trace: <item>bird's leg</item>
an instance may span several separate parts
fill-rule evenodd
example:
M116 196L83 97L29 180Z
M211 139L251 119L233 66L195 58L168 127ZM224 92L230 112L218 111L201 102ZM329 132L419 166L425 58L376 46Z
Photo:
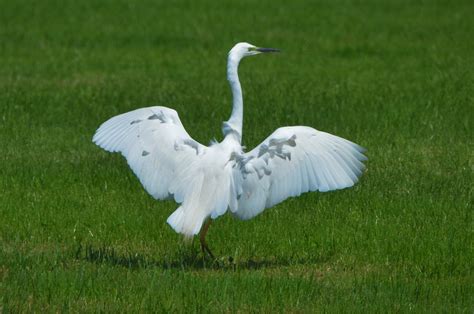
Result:
M205 240L206 235L208 231L210 225L212 221L211 219L208 219L203 227L202 231L200 233L200 237L201 249L204 255L206 252L210 257L214 259L215 258L213 254L209 248Z

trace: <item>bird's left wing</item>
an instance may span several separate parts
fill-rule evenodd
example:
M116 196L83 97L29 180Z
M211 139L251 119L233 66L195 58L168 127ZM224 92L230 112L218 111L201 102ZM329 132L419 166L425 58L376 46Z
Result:
M318 190L322 192L350 187L355 184L365 167L363 163L367 158L363 155L364 149L358 145L342 138L304 126L279 128L262 143L251 151L240 156L235 156L235 162L233 174L233 184L234 202L230 203L231 211L238 217L242 219L249 219L260 213L265 209L281 202L289 197L297 196L305 192Z
M176 180L184 180L184 169L198 160L200 155L204 153L207 147L193 140L185 130L175 110L166 107L154 106L155 107L142 108L113 117L102 124L96 132L92 141L104 149L111 152L120 152L126 159L129 165L148 193L157 199L165 199L173 196L178 202L182 202L183 196L173 190L173 185L177 185Z

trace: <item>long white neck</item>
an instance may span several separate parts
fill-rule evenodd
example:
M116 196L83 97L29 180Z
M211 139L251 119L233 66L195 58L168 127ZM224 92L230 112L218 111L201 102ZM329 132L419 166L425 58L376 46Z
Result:
M238 66L242 56L231 51L228 56L227 71L227 78L229 82L232 93L233 101L233 106L231 115L228 121L223 123L223 130L224 136L231 134L235 136L240 144L242 137L243 113L243 99L241 86L238 75Z

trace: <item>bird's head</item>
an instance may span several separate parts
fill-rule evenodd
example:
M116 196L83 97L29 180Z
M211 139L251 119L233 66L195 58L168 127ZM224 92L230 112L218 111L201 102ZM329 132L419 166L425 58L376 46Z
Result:
M237 44L230 50L229 55L229 56L238 60L242 59L244 57L256 55L262 53L266 53L277 52L281 51L279 49L271 48L265 48L257 47L251 44L244 42L242 42Z

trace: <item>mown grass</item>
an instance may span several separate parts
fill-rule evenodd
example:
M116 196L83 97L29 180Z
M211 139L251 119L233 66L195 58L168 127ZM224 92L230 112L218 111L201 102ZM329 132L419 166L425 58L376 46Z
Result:
M308 312L312 311L373 312L472 312L474 306L472 186L473 158L472 124L473 112L473 5L471 1L238 1L40 1L2 1L0 8L0 311L115 311ZM280 125L308 125L348 138L368 148L369 166L360 183L352 189L324 194L312 193L287 201L246 223L223 216L211 227L208 240L219 259L215 262L201 258L197 245L188 245L164 223L176 206L173 202L156 202L146 194L121 157L104 152L90 142L97 125L116 114L155 103L175 108L192 137L206 144L213 136L220 140L220 125L230 114L230 95L225 77L226 52L239 40L283 49L281 55L261 56L243 61L240 70L245 102L244 143L252 148Z

